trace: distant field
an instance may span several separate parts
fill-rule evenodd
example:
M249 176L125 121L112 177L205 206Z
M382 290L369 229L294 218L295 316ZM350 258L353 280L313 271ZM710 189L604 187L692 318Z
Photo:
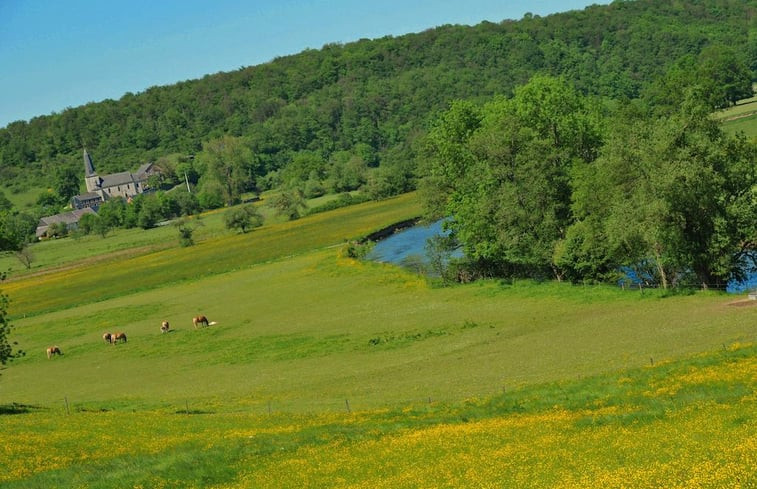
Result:
M13 338L28 354L12 363L0 376L0 486L7 488L57 487L98 488L146 487L248 488L271 487L732 487L756 485L757 380L756 347L757 306L733 296L710 292L665 297L657 291L629 292L614 287L490 280L445 289L396 267L346 258L341 252L344 242L419 213L414 194L357 205L287 223L274 223L243 235L215 229L212 215L204 217L206 234L194 247L182 248L163 229L93 241L93 256L73 257L73 240L39 248L40 259L55 265L13 277L0 287L12 298ZM104 331L126 331L128 343L109 346L100 339ZM190 318L202 312L218 324L195 331ZM125 242L117 253L99 247L112 238ZM44 348L57 344L65 355L47 360ZM160 321L168 320L175 331L161 335Z
M20 191L4 189L3 190L4 195L10 200L17 209L22 210L28 210L33 207L41 194L47 190L46 188L33 188Z
M714 114L715 118L722 121L724 129L731 134L740 133L744 133L747 138L751 140L757 140L757 96L751 98L739 101L735 106L719 111Z

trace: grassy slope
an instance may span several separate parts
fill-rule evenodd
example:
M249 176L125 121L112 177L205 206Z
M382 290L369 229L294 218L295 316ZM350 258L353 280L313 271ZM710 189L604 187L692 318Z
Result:
M0 481L11 487L271 487L331 486L380 487L482 486L507 481L521 487L551 485L621 487L624 480L639 488L667 481L666 487L698 487L691 479L703 462L717 463L709 475L743 477L755 439L755 348L723 349L734 342L754 343L757 307L730 307L731 297L711 293L662 298L653 294L555 284L485 282L447 289L432 288L418 278L391 267L339 258L335 245L416 212L411 200L399 200L342 210L241 235L218 234L189 249L169 248L107 263L94 281L70 269L17 278L2 287L14 300L14 337L28 353L0 377L0 405L16 402L44 407L41 411L0 417L0 431L8 441L0 451ZM105 330L125 330L129 343L110 347L99 338ZM194 331L188 318L201 311L220 324ZM47 361L43 348L55 342L66 355ZM667 365L667 361L717 349L721 352ZM161 336L158 324L167 318L177 331ZM139 275L124 272L135 263L146 268ZM64 397L74 412L64 417ZM187 408L201 416L176 415ZM415 403L416 409L393 411Z

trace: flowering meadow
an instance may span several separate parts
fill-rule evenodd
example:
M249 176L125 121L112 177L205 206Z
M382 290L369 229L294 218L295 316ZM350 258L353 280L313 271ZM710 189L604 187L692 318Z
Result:
M15 413L0 415L3 443L0 449L0 486L7 488L55 487L90 488L277 488L300 487L387 488L445 487L454 488L595 488L757 488L757 345L737 345L676 361L579 380L523 387L488 399L471 399L453 406L434 402L388 409L307 415L279 413L255 414L244 412L243 404L209 403L198 410L164 409L63 410L14 405Z

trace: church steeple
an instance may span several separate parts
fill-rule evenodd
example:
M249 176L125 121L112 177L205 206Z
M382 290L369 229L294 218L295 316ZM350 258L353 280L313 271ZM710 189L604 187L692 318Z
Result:
M85 147L83 154L84 163L85 171L85 181L86 187L88 192L95 192L100 188L101 184L101 179L97 174L95 170L90 156Z
M85 178L88 177L95 176L96 174L91 158L85 147L83 153L85 172Z

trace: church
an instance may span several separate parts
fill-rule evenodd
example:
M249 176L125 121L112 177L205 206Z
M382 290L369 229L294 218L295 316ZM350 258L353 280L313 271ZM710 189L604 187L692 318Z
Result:
M158 173L151 163L142 164L135 173L125 172L103 175L98 175L95 169L91 158L85 148L83 153L85 181L87 192L73 197L71 202L73 209L81 209L91 207L96 209L100 204L111 198L118 197L129 199L134 196L149 191L148 181L149 177Z

